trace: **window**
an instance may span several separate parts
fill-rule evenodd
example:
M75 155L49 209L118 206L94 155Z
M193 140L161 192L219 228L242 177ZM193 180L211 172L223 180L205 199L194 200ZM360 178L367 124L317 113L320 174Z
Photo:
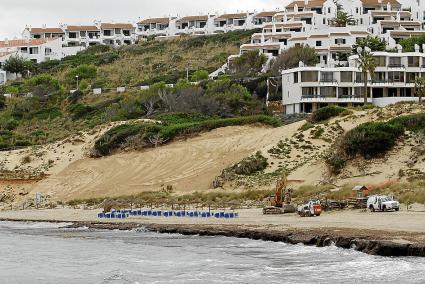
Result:
M336 87L320 87L320 96L323 97L336 97Z
M404 72L388 72L388 80L391 82L404 82Z
M390 57L389 60L389 67L402 67L401 62L401 57Z
M298 78L298 72L295 72L294 75L294 83L298 83L299 79Z
M419 57L410 57L409 55L408 60L408 67L418 67L420 66L420 62Z
M29 54L39 54L39 48L37 47L33 47L29 48Z
M312 24L312 19L310 18L301 18L301 21L303 21L307 24Z
M375 72L373 78L372 77L372 82L377 83L382 83L387 82L386 77L386 73L384 72Z
M362 72L356 72L356 82L359 83L363 83L364 81L364 77Z
M316 41L316 47L318 47L322 46L322 41Z
M375 56L374 58L376 65L376 67L385 67L386 65L386 57L384 56Z
M340 72L340 81L343 82L352 82L353 80L353 73L348 71L344 71Z
M317 82L318 80L318 72L316 71L302 71L301 74L301 82Z
M329 6L328 8L328 14L332 13L331 12L331 8Z
M279 43L284 43L282 44L287 45L287 39L279 39Z
M333 72L321 72L321 80L319 81L324 82L333 82L334 78L333 76Z
M112 35L111 30L104 30L103 32L104 36L111 36Z
M346 43L346 39L341 38L337 38L336 40L335 38L335 44L339 44L337 45L341 44L345 44Z
M407 73L406 74L406 82L409 83L415 83L415 82L417 75L417 74L413 72L409 72Z
M302 90L302 97L315 97L313 96L317 95L316 90L316 88L314 87L303 87Z

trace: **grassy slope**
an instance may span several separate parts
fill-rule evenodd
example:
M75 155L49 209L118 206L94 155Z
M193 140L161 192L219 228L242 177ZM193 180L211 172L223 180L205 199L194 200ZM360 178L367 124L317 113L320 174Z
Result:
M242 32L234 32L217 35L194 37L183 37L161 41L153 40L139 43L139 44L120 48L117 52L118 56L114 62L102 65L98 63L98 80L108 87L142 85L163 81L167 83L174 83L180 78L186 78L186 69L189 68L190 73L203 68L211 73L226 63L228 56L239 53L239 48L241 44L249 42L251 36L254 31L244 31ZM64 68L60 73L61 80L69 68ZM97 54L98 57L106 56L111 52L107 51L102 53Z

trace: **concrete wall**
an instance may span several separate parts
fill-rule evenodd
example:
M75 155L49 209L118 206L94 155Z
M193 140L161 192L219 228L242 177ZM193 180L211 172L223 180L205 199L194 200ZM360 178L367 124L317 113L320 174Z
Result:
M0 70L0 85L1 85L5 84L7 80L6 77L6 72L2 70Z
M372 102L374 106L383 107L400 102L417 102L420 100L416 97L384 97L382 98L373 98Z

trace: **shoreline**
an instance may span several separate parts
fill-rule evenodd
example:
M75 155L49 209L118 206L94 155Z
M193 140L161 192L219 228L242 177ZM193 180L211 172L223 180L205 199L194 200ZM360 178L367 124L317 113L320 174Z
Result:
M0 218L0 222L32 222L63 223L73 223L62 228L80 228L85 227L96 230L130 230L141 228L157 233L208 236L220 236L286 243L294 245L301 244L308 246L326 247L333 245L340 248L347 249L352 249L367 254L388 257L425 257L425 243L418 243L405 241L401 242L390 238L392 232L386 231L358 230L339 228L316 228L312 229L298 228L289 228L285 229L268 226L256 226L229 224L170 224L131 222L110 222L51 220L18 219L8 218Z

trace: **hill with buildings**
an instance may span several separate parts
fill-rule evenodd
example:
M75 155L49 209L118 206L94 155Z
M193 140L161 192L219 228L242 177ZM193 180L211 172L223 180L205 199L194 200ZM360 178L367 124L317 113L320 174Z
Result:
M405 196L415 195L424 174L421 145L421 132L423 128L423 104L412 104L425 94L423 76L425 39L420 18L412 9L405 9L396 1L293 1L282 11L231 14L179 19L159 18L143 20L138 27L141 37L122 44L122 38L134 36L134 27L99 23L95 26L67 26L58 30L28 29L28 39L0 42L0 48L18 47L16 54L26 54L22 58L2 49L1 58L8 58L3 67L13 79L0 88L0 139L2 184L4 188L22 188L11 193L18 200L24 200L38 191L57 201L67 201L77 198L119 198L145 192L174 192L182 194L222 187L224 193L243 194L247 190L256 191L255 198L267 196L277 177L285 173L304 196L344 191L350 183L367 183L383 190L405 181L411 189ZM71 54L51 53L56 48L70 48ZM313 115L303 122L306 113Z

